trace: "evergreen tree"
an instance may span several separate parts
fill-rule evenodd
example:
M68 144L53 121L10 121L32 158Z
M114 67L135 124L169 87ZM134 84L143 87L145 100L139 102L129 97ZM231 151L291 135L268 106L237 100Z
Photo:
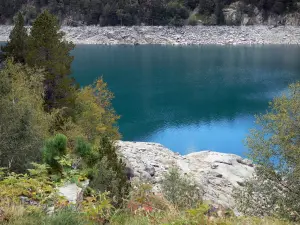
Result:
M70 51L75 47L72 43L64 40L64 33L60 31L60 27L57 18L49 13L48 11L44 11L36 20L33 25L31 31L28 41L28 49L25 60L28 65L34 67L39 67L44 68L46 72L45 83L45 110L49 111L54 108L66 108L68 113L72 109L75 99L75 87L73 79L70 77L71 71L71 64L74 58L70 55Z
M113 142L106 137L102 137L98 149L97 155L99 160L95 167L94 171L97 171L93 175L91 183L91 187L97 190L102 191L109 191L114 199L117 205L120 205L123 201L124 198L128 195L129 191L129 182L127 181L127 177L125 171L125 165L122 160L118 157L117 153L117 149Z
M4 46L0 49L4 52L5 57L13 57L16 62L24 63L25 59L24 60L26 48L26 44L28 37L27 30L24 26L24 19L21 13L18 13L15 25L11 33L10 32L9 40L6 46Z

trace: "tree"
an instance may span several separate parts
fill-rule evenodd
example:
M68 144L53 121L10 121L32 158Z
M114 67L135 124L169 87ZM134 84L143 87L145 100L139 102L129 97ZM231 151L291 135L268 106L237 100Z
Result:
M27 30L24 26L24 19L21 13L18 13L14 28L13 29L10 34L8 43L0 49L4 52L6 58L10 57L14 58L15 62L25 63L25 59L26 45L28 37Z
M65 108L68 115L71 114L75 99L75 87L73 79L70 77L71 71L71 64L74 58L70 55L70 51L75 47L72 43L64 40L64 33L60 31L60 27L56 18L47 11L45 11L34 21L28 41L28 48L25 60L28 65L32 67L37 67L44 68L46 72L45 80L44 84L45 88L45 107L46 111L50 111L55 108Z
M6 62L6 67L0 71L0 167L7 167L12 171L19 172L23 172L29 167L31 162L41 161L42 156L40 151L43 145L44 138L48 136L48 130L52 119L51 115L44 112L43 107L43 75L41 71L31 69L25 66L18 64L14 65L10 60Z
M87 86L82 89L78 92L75 104L74 115L74 120L76 124L80 127L82 134L89 142L94 143L104 136L108 136L111 140L115 140L120 138L117 127L115 126L119 116L117 116L112 106L111 102L114 97L112 93L108 90L107 85L100 77L93 85Z
M300 220L300 192L299 190L300 180L300 84L299 82L290 86L287 94L274 99L270 106L270 110L264 115L257 116L257 121L259 128L252 130L250 135L247 139L247 144L250 150L249 157L258 165L255 170L255 176L245 183L245 187L237 192L236 200L241 211L247 214L254 215L278 215L290 219Z
M96 150L97 151L98 159L97 163L94 165L93 174L92 174L90 186L95 189L102 192L106 191L110 192L111 196L115 201L117 205L122 204L123 200L129 193L129 182L127 181L127 177L125 171L125 165L122 160L117 154L117 148L114 143L108 137L102 137L98 146Z

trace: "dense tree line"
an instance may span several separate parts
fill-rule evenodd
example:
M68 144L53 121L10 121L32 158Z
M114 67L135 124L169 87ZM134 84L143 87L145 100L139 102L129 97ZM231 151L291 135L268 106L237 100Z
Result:
M213 16L214 20L213 24L220 24L224 23L223 14L223 8L234 2L234 0L125 0L34 0L17 0L13 1L9 0L0 0L0 23L12 23L13 19L17 12L21 10L26 24L30 24L42 10L46 8L52 13L56 15L60 20L69 25L78 25L82 24L108 26L123 25L127 26L134 25L182 25L186 23L194 24L195 20L208 16ZM242 0L243 4L241 11L249 15L253 14L254 7L257 7L266 17L270 14L282 14L288 12L293 12L297 7L297 0ZM199 14L199 18L194 16Z

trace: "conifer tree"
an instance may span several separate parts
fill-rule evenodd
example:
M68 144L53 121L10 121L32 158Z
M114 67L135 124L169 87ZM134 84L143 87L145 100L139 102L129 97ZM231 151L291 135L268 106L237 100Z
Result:
M7 45L2 47L1 49L4 53L5 58L11 57L15 59L13 60L16 62L24 63L25 59L24 58L25 56L26 44L28 37L27 30L24 26L24 19L21 13L18 13L16 20L15 25L12 31L11 31Z
M118 205L122 204L124 198L128 195L129 191L129 182L127 181L127 177L125 171L125 163L119 157L117 154L117 148L112 141L108 138L104 136L100 139L100 144L97 150L98 160L99 160L94 167L94 173L92 177L91 183L90 185L97 190L102 191L109 191L115 202Z
M60 31L60 27L57 18L49 13L48 11L43 11L35 21L32 27L28 42L28 48L25 60L28 66L44 68L46 73L45 82L45 110L50 111L54 108L66 108L68 113L72 109L75 99L75 89L74 80L70 77L71 71L71 64L73 60L73 56L70 55L70 52L74 47L73 43L64 40L64 33Z

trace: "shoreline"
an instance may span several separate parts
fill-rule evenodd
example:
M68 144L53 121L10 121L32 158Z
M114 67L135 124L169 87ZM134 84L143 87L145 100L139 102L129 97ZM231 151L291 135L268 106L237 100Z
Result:
M154 26L110 27L88 26L83 26L81 27L62 27L62 31L66 32L66 39L73 42L75 44L87 44L110 45L177 45L181 46L192 45L300 45L300 27L294 26L280 26L276 27L264 26L194 26L174 27ZM12 26L0 25L0 41L4 42L8 40Z

